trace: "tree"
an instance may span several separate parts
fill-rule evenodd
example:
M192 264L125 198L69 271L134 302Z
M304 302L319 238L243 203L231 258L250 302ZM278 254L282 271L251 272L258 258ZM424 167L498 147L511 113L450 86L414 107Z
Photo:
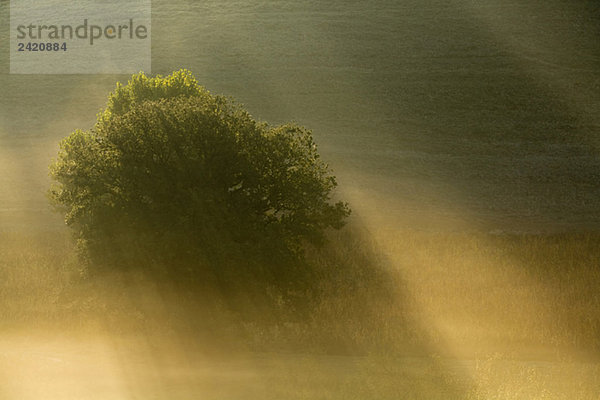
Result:
M331 193L337 184L327 165L321 160L310 131L297 125L287 124L275 127L254 120L244 109L228 98L213 95L200 86L189 71L180 70L169 76L149 78L142 73L134 75L126 86L118 85L110 95L106 109L98 115L96 124L88 131L77 130L61 142L58 157L51 166L51 176L55 181L49 196L65 213L65 222L75 229L82 246L92 257L110 254L119 257L133 248L160 258L176 257L186 254L207 254L222 251L225 247L230 251L284 252L297 255L306 241L321 243L326 228L340 228L350 211L344 202L331 202Z

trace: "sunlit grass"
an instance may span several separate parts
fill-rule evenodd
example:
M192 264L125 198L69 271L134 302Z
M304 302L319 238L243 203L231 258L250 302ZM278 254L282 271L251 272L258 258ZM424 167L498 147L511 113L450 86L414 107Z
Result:
M468 233L394 232L375 236L351 229L332 235L326 249L310 251L308 259L321 267L319 297L311 300L311 310L305 318L296 318L283 306L273 315L260 315L266 310L250 294L229 293L238 300L228 303L226 294L200 283L196 292L141 272L108 272L94 275L80 266L68 235L44 234L35 235L3 234L0 244L0 292L2 328L1 360L12 365L0 378L10 381L5 398L33 399L43 391L56 400L69 392L82 398L132 398L134 394L159 399L182 399L202 393L203 398L294 399L398 399L595 399L600 393L598 351L600 347L599 236L595 234L523 235ZM382 279L389 280L394 298L376 293L384 287Z
M527 352L550 351L568 353L575 349L585 352L600 350L600 295L596 289L600 284L600 272L597 261L600 256L600 237L596 234L527 235L523 234L429 233L406 232L387 237L384 247L396 260L393 265L411 282L408 288L424 314L441 327L446 337L451 336L462 348L483 349L496 346L507 351Z

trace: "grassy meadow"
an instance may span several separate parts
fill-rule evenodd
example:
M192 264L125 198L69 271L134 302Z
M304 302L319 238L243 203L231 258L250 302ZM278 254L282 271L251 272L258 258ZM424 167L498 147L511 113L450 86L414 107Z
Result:
M16 398L35 398L37 389L59 399L71 390L84 398L128 398L122 386L127 384L131 393L157 399L202 398L377 399L413 398L444 399L595 399L600 392L598 355L600 351L600 274L596 265L600 252L600 234L533 235L399 231L377 235L352 225L341 232L331 234L327 247L309 251L307 258L322 271L315 283L324 287L308 300L308 312L299 317L298 310L283 304L270 309L250 283L242 293L223 292L210 281L176 282L142 271L93 273L82 267L68 234L2 234L1 246L2 355L3 370ZM33 385L17 386L34 371L38 371L42 380ZM80 377L77 386L69 383L69 376ZM21 352L10 353L16 343Z

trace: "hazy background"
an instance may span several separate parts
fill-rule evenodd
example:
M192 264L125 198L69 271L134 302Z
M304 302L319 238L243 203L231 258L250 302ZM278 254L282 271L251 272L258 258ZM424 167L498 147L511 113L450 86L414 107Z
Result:
M232 96L247 107L255 117L275 124L293 120L312 129L322 152L339 177L341 190L358 214L388 226L438 230L468 227L487 230L540 231L598 227L600 199L599 117L600 99L600 5L592 1L415 1L187 1L153 1L152 20L152 74L187 68L212 92ZM2 0L0 38L0 223L1 229L59 228L61 219L50 212L44 194L48 186L47 167L60 139L76 128L89 128L117 80L126 81L127 75L8 75L8 1Z

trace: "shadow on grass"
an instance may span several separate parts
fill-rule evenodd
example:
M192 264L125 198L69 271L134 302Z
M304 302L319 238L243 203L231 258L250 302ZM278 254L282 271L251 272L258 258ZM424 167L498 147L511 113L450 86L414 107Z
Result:
M15 322L23 332L44 332L65 338L54 350L75 371L89 371L99 358L109 379L105 390L119 397L130 398L145 394L153 398L178 399L203 394L208 398L240 398L251 399L368 398L395 399L404 397L430 399L465 398L470 388L469 376L438 357L442 344L432 343L402 277L362 230L349 227L339 232L332 232L324 248L311 248L296 267L304 266L306 271L280 275L265 267L261 273L251 273L252 260L220 259L221 271L177 269L177 275L140 256L140 269L87 271L73 259L73 250L64 244L64 237L52 235L29 242L20 237L5 241L5 283L14 287L1 293L14 312L5 315L4 324L10 326L10 315L17 316ZM93 355L76 350L88 341L101 344ZM281 276L306 280L302 284L283 280ZM86 391L92 381L78 385L78 390ZM52 387L69 388L68 376L63 384Z
M331 233L328 242L323 248L309 247L303 260L294 265L273 261L259 272L251 272L252 262L233 258L219 261L219 272L198 270L174 277L168 274L159 279L151 273L132 276L118 285L126 295L119 300L129 302L128 309L139 310L141 328L154 351L163 352L163 367L165 359L190 371L197 370L199 361L214 358L226 361L227 368L253 374L256 398L311 398L397 398L402 395L417 398L466 398L472 387L467 373L439 356L449 354L442 343L433 343L416 303L408 292L404 278L395 265L375 246L365 230L353 227ZM250 384L225 371L238 391ZM229 389L213 389L215 396L230 395ZM274 272L272 268L291 268L292 273ZM108 326L124 319L118 315L115 321L107 321ZM189 385L199 384L197 380L191 379Z

